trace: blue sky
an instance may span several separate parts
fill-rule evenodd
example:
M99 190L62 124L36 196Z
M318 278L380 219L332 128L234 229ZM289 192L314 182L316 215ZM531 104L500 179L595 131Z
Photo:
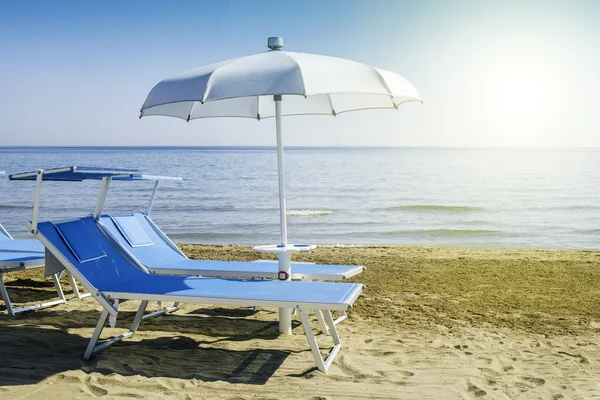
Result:
M140 107L152 86L163 78L197 66L265 51L268 36L284 36L286 50L344 57L400 73L413 83L426 103L403 105L399 111L365 111L337 117L291 117L284 120L284 144L293 145L492 146L600 146L600 119L595 100L600 90L600 3L592 1L296 1L57 1L1 0L0 13L0 145L274 145L274 122L227 119L201 120L188 123L168 118L137 118Z

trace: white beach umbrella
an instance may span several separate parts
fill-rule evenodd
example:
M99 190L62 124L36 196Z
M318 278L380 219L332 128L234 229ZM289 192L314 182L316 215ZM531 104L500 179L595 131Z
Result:
M283 38L273 37L268 39L268 52L204 66L161 81L152 89L142 107L140 117L155 115L176 117L189 121L193 119L215 117L240 117L258 119L275 117L278 161L281 243L271 249L261 249L277 251L281 277L289 279L291 252L301 249L287 243L287 233L282 141L281 132L281 116L292 115L337 115L345 112L369 109L394 109L406 102L422 102L419 94L407 80L398 74L349 60L319 55L281 51ZM280 331L287 322L280 321Z

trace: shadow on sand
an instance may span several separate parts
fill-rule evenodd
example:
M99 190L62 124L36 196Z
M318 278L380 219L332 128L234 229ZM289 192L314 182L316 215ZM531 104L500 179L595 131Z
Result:
M246 318L246 316L256 314L245 309L205 309L201 308L185 314L168 314L148 319L142 322L138 332L150 331L173 332L184 334L199 334L211 337L218 337L228 341L243 341L251 339L274 340L279 337L278 322ZM0 315L0 333L5 326L25 323L37 326L42 324L47 325L60 329L94 328L100 316L100 311L94 310L65 310L65 305L22 314L15 319L5 314ZM120 310L116 328L128 330L135 315L135 311ZM293 329L301 327L300 322L293 320L292 325ZM259 313L270 313L270 310L261 311Z
M29 318L17 319L0 318L0 386L34 384L53 375L74 370L82 370L87 373L116 374L127 376L165 377L202 380L206 382L217 381L263 385L270 378L292 352L279 350L263 349L237 350L213 346L218 343L235 342L253 339L272 340L277 337L277 323L247 319L198 316L180 316L172 315L144 321L134 338L120 342L85 361L81 358L89 340L88 332L85 337L67 331L68 329L89 328L89 336L99 316L99 311L63 311L49 310L43 313L31 313ZM118 334L128 327L133 317L133 312L119 314ZM144 331L175 332L173 335L149 339L135 340L144 336ZM201 341L181 335L185 332L219 338L213 341ZM104 338L114 333L105 329Z

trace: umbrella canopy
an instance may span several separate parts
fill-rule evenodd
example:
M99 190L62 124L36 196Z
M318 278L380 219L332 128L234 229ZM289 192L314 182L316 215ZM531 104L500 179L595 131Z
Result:
M282 38L275 37L268 40L270 52L248 56L205 66L162 80L150 91L140 111L140 117L156 115L176 117L189 121L193 119L216 117L237 117L259 119L276 116L279 186L281 243L268 251L277 251L279 261L280 279L290 279L290 252L308 248L300 246L288 245L287 233L281 126L281 116L294 115L335 115L351 111L370 109L396 109L401 104L408 102L422 102L418 92L406 79L395 73L345 59L319 55L281 51L283 44ZM280 332L291 332L289 318L280 313Z
M278 51L269 52L204 66L161 81L152 89L142 107L141 116L157 115L170 116L188 120L211 117L242 117L260 119L275 116L274 95L283 95L281 115L335 115L350 111L369 109L393 109L406 102L421 101L419 94L407 80L398 74L356 62L339 58L309 54Z

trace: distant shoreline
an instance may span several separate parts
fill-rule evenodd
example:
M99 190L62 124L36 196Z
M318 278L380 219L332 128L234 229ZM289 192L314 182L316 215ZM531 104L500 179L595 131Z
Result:
M285 150L439 150L462 151L472 151L476 150L489 151L599 151L600 147L489 147L476 146L472 147L456 146L352 146L342 145L320 146L304 146L284 145ZM7 150L33 150L37 149L76 150L146 150L216 150L220 151L225 150L276 150L276 146L247 146L243 145L235 146L209 146L195 145L187 146L183 145L179 146L162 145L152 146L96 146L92 145L78 146L25 145L0 145L0 151Z
M384 249L402 249L429 250L467 252L493 252L504 253L525 252L568 253L580 252L583 253L600 253L600 246L597 248L557 247L521 247L501 246L493 247L484 245L478 246L465 244L461 245L456 243L448 244L435 243L429 244L370 244L366 243L358 244L320 244L316 243L317 248L334 249L375 249L379 248ZM242 248L244 247L251 248L262 243L249 244L239 243L210 243L188 242L177 240L173 241L179 246L205 246Z

